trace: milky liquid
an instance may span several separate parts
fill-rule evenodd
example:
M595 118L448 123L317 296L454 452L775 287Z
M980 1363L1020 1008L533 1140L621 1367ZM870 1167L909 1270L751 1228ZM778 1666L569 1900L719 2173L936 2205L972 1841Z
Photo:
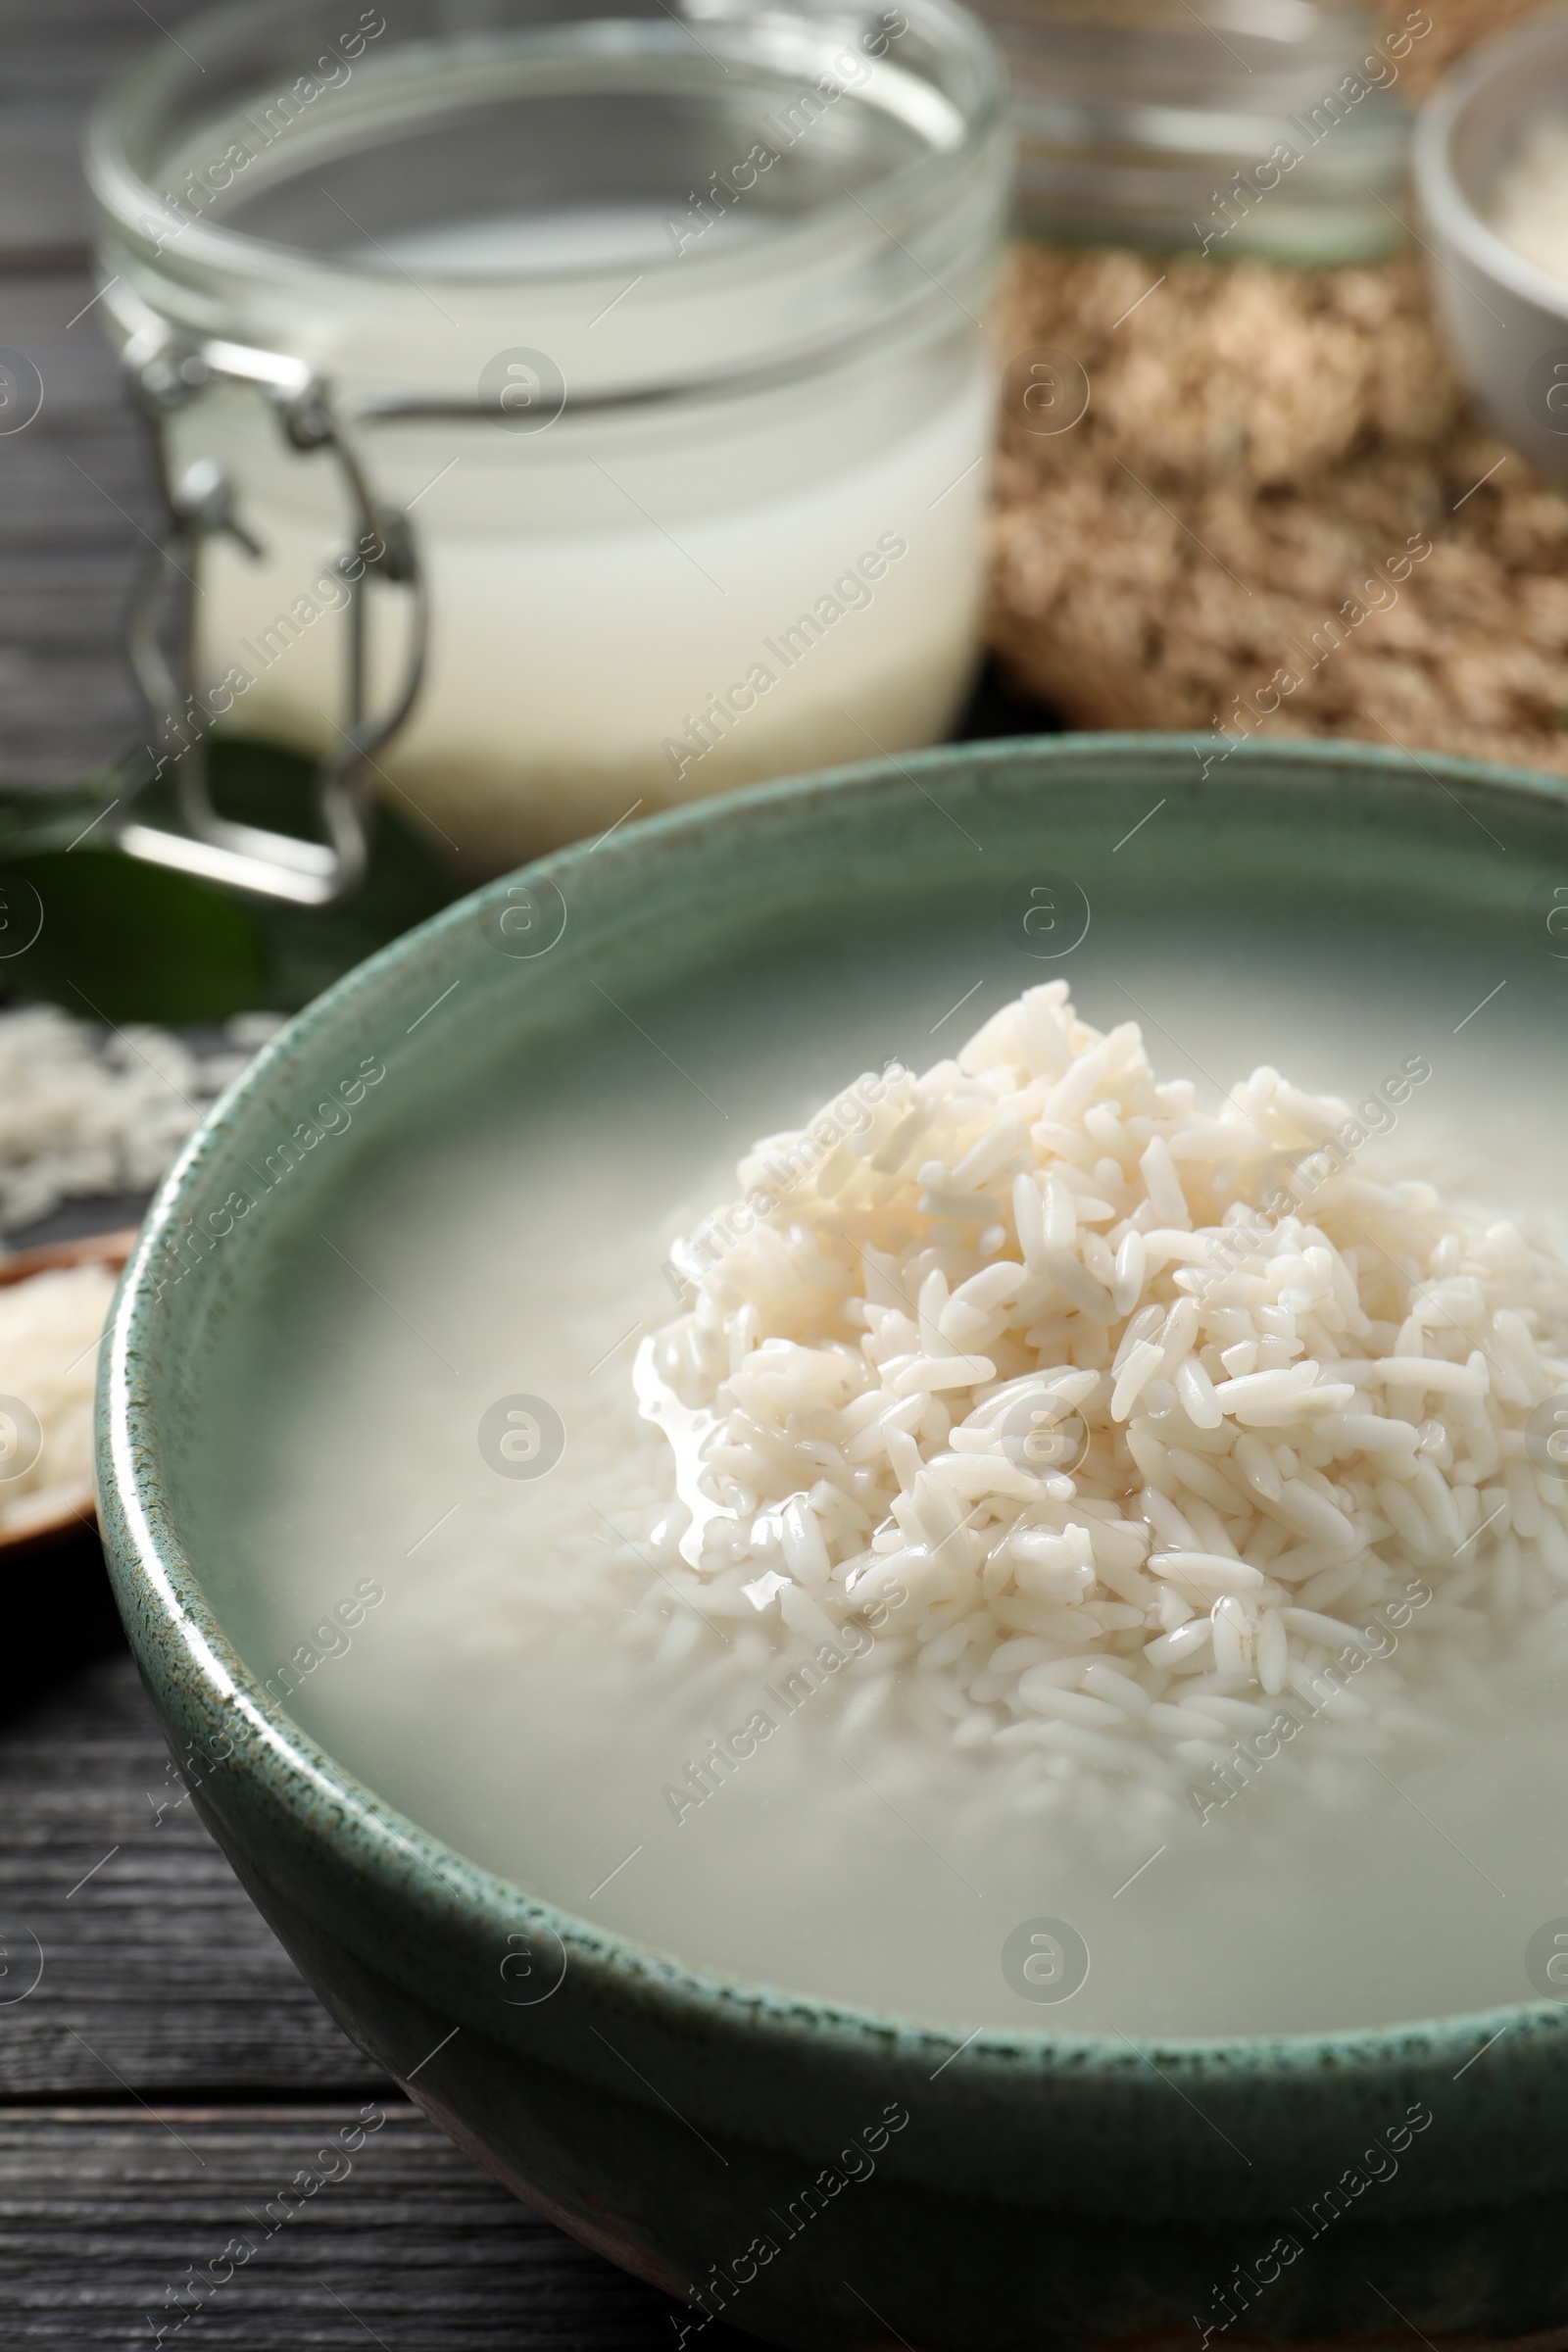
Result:
M812 479L775 491L763 448L733 504L711 504L712 451L608 449L602 461L565 455L540 479L534 442L438 431L378 466L387 496L414 499L432 594L429 672L414 718L379 761L394 787L390 802L472 873L490 873L612 823L637 802L651 809L754 781L922 747L948 731L976 662L989 385L978 367L916 427L878 452L846 452L824 431ZM245 513L268 550L260 563L221 543L212 549L200 624L204 674L215 686L236 669L253 683L236 691L229 725L318 754L338 742L346 634L328 565L341 537L270 449L241 452L254 486ZM390 700L406 641L403 599L371 590L372 695Z
M411 514L430 586L427 667L414 715L378 759L395 804L469 873L492 873L622 816L769 777L923 746L944 736L961 703L977 657L981 540L993 401L989 366L956 300L936 348L887 344L864 362L695 414L689 402L514 432L490 418L360 428L359 444L379 497ZM197 615L201 677L226 727L320 753L336 748L344 713L346 590L330 566L353 537L327 462L291 453L251 394L202 402L172 427L182 463L216 458L238 485L240 514L261 553L220 536L206 548ZM426 289L415 354L399 353L399 375L445 369L465 301L489 300L495 315L482 354L541 347L572 394L609 382L712 371L670 291L685 292L664 209L627 205L477 220L396 237L376 249L390 285ZM370 708L389 708L399 690L410 640L408 596L369 585ZM770 268L768 215L742 207L703 227L696 254L755 248L762 280ZM485 271L537 273L486 292Z
M577 1914L697 1964L805 1991L969 2026L1195 2034L1314 2030L1449 2013L1535 1996L1523 1958L1531 1934L1568 1909L1568 1756L1560 1684L1544 1668L1460 1720L1447 1752L1347 1767L1336 1805L1311 1797L1303 1755L1286 1748L1230 1806L1150 1831L1132 1811L1111 1811L1089 1838L998 1806L995 1785L946 1745L868 1734L841 1743L833 1692L803 1702L707 1802L676 1819L664 1791L716 1735L744 1725L758 1692L710 1635L662 1664L574 1604L610 1554L604 1530L661 1456L629 1394L636 1335L672 1311L660 1267L669 1238L732 1189L727 1169L752 1137L801 1121L845 1081L894 1054L923 1068L1038 974L957 918L941 935L837 946L814 980L794 959L728 975L723 991L638 1000L637 1018L661 1052L619 1017L446 1106L396 1155L365 1155L342 1138L337 1193L276 1254L261 1317L214 1380L211 1428L231 1450L220 1526L190 1532L224 1625L311 1734L378 1791L478 1861ZM1358 1099L1409 1056L1424 1054L1435 1073L1360 1161L1369 1174L1427 1174L1451 1194L1557 1229L1568 1112L1555 966L1524 971L1469 1021L1496 981L1496 951L1396 932L1325 936L1281 915L1196 962L1178 922L1099 918L1070 966L1079 1009L1101 1028L1140 1014L1158 1073L1194 1078L1200 1102L1265 1058L1304 1085ZM564 1458L533 1484L497 1477L475 1442L485 1408L515 1393L545 1396L566 1425ZM1089 1949L1088 1979L1059 2005L1027 1999L1002 1962L1013 1930L1042 1919L1067 1922ZM348 1639L310 1637L364 1578L385 1592Z

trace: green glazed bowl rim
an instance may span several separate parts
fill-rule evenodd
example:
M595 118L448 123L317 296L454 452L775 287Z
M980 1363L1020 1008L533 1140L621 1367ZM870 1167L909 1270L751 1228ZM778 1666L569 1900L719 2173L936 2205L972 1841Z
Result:
M149 1391L143 1367L157 1364L158 1266L204 1172L207 1159L255 1095L350 1006L364 1004L426 944L472 928L477 911L504 902L516 873L486 883L351 969L288 1023L211 1108L160 1187L123 1275L99 1363L96 1446L100 1518L115 1594L144 1672L168 1713L245 1724L247 1767L294 1829L321 1838L323 1802L335 1817L329 1839L352 1848L352 1875L455 1942L511 1929L558 1936L577 1972L665 2008L673 2024L729 2025L798 2049L804 2034L847 2061L957 2058L1022 2089L1052 2077L1123 2083L1158 2054L1166 2079L1231 2084L1433 2068L1472 2057L1507 2031L1515 2064L1568 2030L1568 2008L1544 1999L1374 2027L1266 2035L1142 2036L988 2025L964 2035L961 2027L780 1988L680 1960L562 1910L475 1863L386 1802L306 1736L233 1650L182 1554L160 1470L156 1385ZM1044 788L1137 761L1187 786L1215 760L1216 735L1126 732L1023 737L947 747L796 777L683 805L622 828L623 850L745 826L760 811L796 809L804 819L825 795L923 793L920 777L1034 765ZM1568 782L1546 773L1343 741L1289 739L1232 747L1237 781L1263 791L1313 770L1378 776L1485 801L1507 792L1554 805L1568 820ZM598 845L581 841L517 870L531 885L567 883Z

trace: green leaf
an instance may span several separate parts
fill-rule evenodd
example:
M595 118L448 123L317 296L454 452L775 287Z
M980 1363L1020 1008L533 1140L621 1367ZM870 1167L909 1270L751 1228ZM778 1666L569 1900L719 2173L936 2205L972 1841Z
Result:
M466 886L392 810L379 810L367 883L352 901L337 909L308 910L234 893L124 856L102 824L74 846L109 804L109 791L85 787L68 795L14 795L0 801L0 883L11 877L20 919L29 886L41 904L44 922L33 945L7 958L0 929L0 991L120 1023L138 1020L194 1025L217 1022L241 1009L296 1010L353 965L461 894ZM312 762L274 746L224 738L209 747L214 797L224 815L276 830L310 836ZM148 808L149 817L170 822L163 808Z
M43 923L33 946L0 964L0 980L14 994L57 1003L83 1018L94 1014L111 1022L204 1023L266 1004L270 960L264 940L249 910L224 895L165 869L85 846L75 850L11 859L7 874L37 891Z

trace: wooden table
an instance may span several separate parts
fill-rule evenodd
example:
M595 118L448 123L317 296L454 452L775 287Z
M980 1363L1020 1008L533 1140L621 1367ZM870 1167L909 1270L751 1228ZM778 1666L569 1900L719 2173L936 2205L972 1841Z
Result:
M260 1919L182 1794L131 1660L112 1634L97 1633L98 1657L65 1656L60 1679L11 1714L0 1733L0 2343L79 2352L175 2342L277 2352L381 2343L391 2352L633 2352L673 2343L673 2307L521 2207L445 2140L331 2022ZM368 2111L385 2119L339 2178L269 2239L258 2216L330 2136ZM261 2249L179 2327L181 2279L240 2238ZM102 1565L80 1553L60 1574L87 1594ZM713 2348L742 2339L717 2328Z

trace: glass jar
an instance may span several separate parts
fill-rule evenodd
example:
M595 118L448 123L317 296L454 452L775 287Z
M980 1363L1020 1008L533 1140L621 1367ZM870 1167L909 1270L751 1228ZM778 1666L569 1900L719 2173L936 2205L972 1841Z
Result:
M975 0L997 33L1011 72L1023 221L1040 234L1079 242L1196 248L1225 259L1251 252L1287 261L1326 264L1374 258L1398 244L1407 115L1396 92L1402 61L1433 24L1424 8L1411 7L1404 21L1378 22L1358 0Z
M226 10L184 24L106 100L88 139L108 326L158 406L173 504L193 533L194 658L185 731L241 730L322 755L373 740L356 713L409 711L375 740L375 769L467 872L485 872L679 798L940 739L963 698L975 659L992 387L981 324L1010 176L1001 64L982 27L947 0L858 6L839 0L618 0L568 12L560 0L310 0ZM368 613L358 659L345 608Z

